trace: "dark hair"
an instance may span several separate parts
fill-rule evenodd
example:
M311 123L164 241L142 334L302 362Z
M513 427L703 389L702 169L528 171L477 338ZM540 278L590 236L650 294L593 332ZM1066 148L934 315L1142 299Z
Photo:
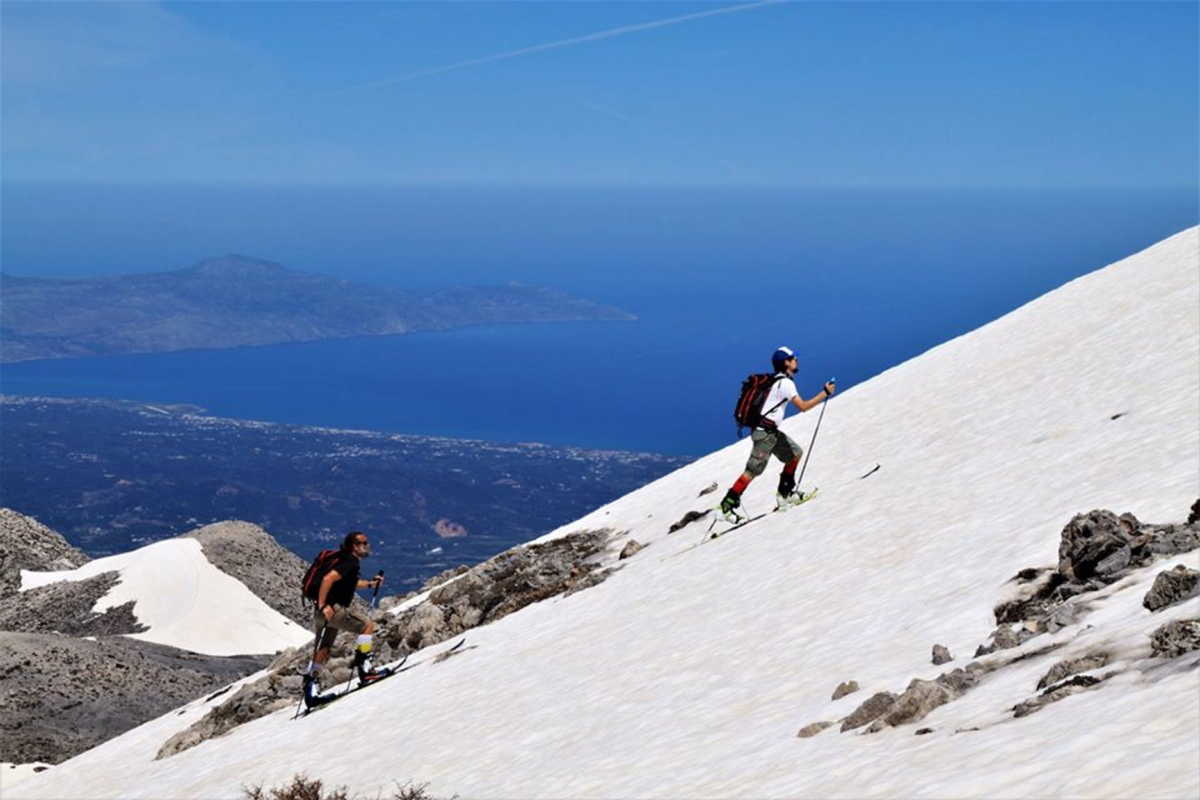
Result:
M353 548L356 537L364 537L367 535L360 531L352 531L347 534L342 543L341 549L346 552L350 552Z

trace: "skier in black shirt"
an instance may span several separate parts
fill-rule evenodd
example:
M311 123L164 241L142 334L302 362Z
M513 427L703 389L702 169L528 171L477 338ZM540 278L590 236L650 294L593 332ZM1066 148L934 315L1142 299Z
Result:
M360 559L370 555L369 540L363 532L355 531L348 534L343 541L337 561L330 567L320 581L314 614L313 629L318 638L313 657L304 673L304 701L310 707L318 703L319 689L317 674L329 657L331 647L339 631L344 630L357 634L354 666L361 682L368 683L383 676L371 668L370 657L375 625L365 614L350 608L356 589L372 587L377 588L382 581L381 575L369 580L360 579Z

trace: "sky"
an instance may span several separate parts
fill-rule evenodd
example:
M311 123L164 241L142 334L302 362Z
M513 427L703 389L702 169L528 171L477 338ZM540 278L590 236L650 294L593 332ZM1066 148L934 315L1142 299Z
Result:
M1196 3L881 3L757 2L221 3L6 2L2 14L2 172L4 181L160 184L602 186L1184 188L1198 185L1198 15Z

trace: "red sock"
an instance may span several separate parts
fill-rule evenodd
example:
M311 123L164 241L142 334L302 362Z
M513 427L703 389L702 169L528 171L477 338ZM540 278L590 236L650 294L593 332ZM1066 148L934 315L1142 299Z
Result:
M732 492L739 496L749 484L751 479L744 474L739 477L731 489Z
M788 475L794 475L794 474L799 463L799 458L797 457L786 463L781 474Z

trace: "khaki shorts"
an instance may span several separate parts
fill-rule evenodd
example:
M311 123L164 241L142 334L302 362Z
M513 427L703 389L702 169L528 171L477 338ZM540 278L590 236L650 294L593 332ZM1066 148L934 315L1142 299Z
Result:
M334 613L333 618L327 621L324 615L318 610L314 610L313 629L314 634L321 636L324 631L321 641L318 645L318 649L331 647L339 631L349 631L360 635L366 628L368 624L368 618L359 612L339 606L334 606Z
M762 475L772 454L785 463L802 457L803 451L801 446L781 431L756 428L752 431L752 451L744 471L754 476Z

